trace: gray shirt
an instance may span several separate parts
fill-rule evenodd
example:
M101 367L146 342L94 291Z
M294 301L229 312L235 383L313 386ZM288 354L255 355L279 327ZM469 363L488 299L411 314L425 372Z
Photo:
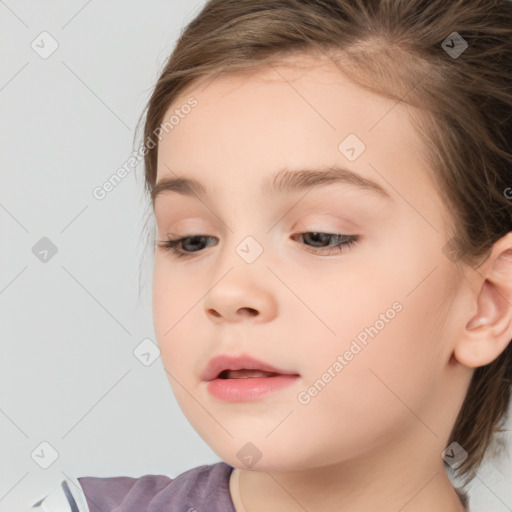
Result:
M229 489L230 476L234 468L223 461L214 464L195 467L173 478L163 475L146 475L138 478L121 476L113 477L82 477L63 480L57 489L34 505L30 512L38 510L46 512L193 512L236 512ZM458 490L462 501L467 507L467 497Z

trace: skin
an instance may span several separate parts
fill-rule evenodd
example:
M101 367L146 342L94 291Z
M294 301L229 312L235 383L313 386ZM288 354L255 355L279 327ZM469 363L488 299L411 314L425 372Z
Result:
M503 237L478 269L466 265L460 273L442 249L451 237L446 226L447 213L422 153L424 142L411 125L411 109L353 85L330 61L304 57L300 68L295 57L251 74L226 75L185 90L170 106L164 118L193 96L199 104L159 142L157 181L164 177L194 177L210 191L204 199L166 191L154 201L157 235L153 288L154 325L161 355L173 392L189 422L212 449L239 472L243 503L248 511L430 511L449 512L463 510L441 459L474 369L498 357L512 336L510 304L512 297L512 237ZM209 394L199 375L213 355L245 353L301 376L292 386L255 401L227 403ZM383 186L390 198L348 184L333 184L289 195L261 195L260 184L279 169L316 168L339 164ZM403 307L308 404L299 403L297 396L318 380L364 328L372 326L397 300ZM316 232L361 236L358 244L333 253L308 239L292 238L295 233ZM213 238L180 247L190 255L180 259L160 246L170 233L180 237L203 235ZM366 150L352 163L338 149L339 143L352 132L366 144ZM249 235L264 249L251 265L241 258L235 248ZM263 454L255 466L247 467L236 454L249 441ZM337 239L325 239L323 245L336 245ZM485 316L486 325L472 325ZM233 498L237 512L244 508Z

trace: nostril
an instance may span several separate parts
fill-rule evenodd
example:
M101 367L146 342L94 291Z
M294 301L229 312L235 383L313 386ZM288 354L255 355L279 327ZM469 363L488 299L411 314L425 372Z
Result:
M243 307L245 308L240 308L240 311L244 313L244 314L248 314L250 316L254 316L258 314L257 310L254 309L249 307Z

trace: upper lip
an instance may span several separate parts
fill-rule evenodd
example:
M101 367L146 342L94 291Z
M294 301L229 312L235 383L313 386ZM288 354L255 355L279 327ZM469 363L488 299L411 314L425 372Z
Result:
M203 371L201 375L202 380L209 381L215 379L223 370L234 370L247 369L260 370L279 374L294 375L299 375L295 372L285 370L274 366L256 359L251 356L245 354L237 356L226 355L222 354L214 357L211 359Z

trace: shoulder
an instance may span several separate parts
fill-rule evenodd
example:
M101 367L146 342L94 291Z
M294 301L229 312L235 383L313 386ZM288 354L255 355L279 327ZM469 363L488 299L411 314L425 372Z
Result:
M199 510L202 504L214 505L211 510L230 510L229 476L233 468L222 461L215 464L199 466L186 471L174 478L164 475L146 475L137 478L121 476L113 477L94 477L88 476L64 480L46 497L34 505L39 507L26 512L45 511L43 512L102 512L115 508L117 512L138 512L151 504L157 510L178 510L174 507L185 510L197 508ZM71 500L66 489L73 489L74 493Z

